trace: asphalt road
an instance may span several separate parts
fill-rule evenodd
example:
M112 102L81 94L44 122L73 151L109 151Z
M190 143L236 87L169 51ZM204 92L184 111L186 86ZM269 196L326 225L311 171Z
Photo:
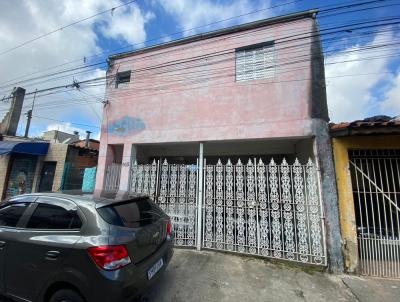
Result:
M400 280L393 280L357 277L345 275L341 276L331 275L318 271L300 268L294 264L275 264L262 259L216 252L175 249L175 254L169 266L156 284L144 296L143 301L152 302L209 302L213 301L232 302L263 302L267 301L278 302L288 302L305 301L309 302L332 301L369 302L375 301L384 302L397 302L400 296ZM0 302L10 302L10 300L0 299Z

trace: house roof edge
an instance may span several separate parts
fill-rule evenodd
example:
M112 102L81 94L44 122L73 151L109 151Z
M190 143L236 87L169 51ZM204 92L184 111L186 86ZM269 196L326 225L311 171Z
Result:
M207 39L228 34L252 29L268 25L291 21L307 18L315 18L315 15L319 13L318 9L313 9L294 13L260 20L242 24L222 29L216 30L187 37L179 39L164 43L158 44L151 46L135 50L120 53L109 56L109 60L111 61L143 53L152 51L171 47L189 43Z

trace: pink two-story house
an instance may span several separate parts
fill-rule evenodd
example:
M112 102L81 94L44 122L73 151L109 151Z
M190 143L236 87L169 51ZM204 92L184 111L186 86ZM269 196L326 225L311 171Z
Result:
M176 244L251 254L322 265L328 265L335 270L341 270L342 262L335 182L328 130L328 115L325 86L323 55L316 16L318 11L308 11L250 23L197 35L166 43L111 56L107 76L107 103L104 108L96 189L116 189L149 194L170 214L175 226Z

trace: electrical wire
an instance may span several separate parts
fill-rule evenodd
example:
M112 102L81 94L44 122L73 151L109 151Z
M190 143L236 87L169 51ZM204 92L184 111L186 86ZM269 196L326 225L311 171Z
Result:
M299 1L295 1L289 2L274 6L261 9L237 16L232 17L227 19L221 20L211 23L197 27L171 34L170 35L182 34L188 31L192 31L201 28L210 26L218 23L225 22L232 19L239 18L243 16L256 13L260 11L267 10L281 6L283 6L294 3L295 2L299 2L303 0L297 0ZM377 2L387 1L391 1L389 0L376 0L374 1L370 1L353 4L351 5L354 6L356 5L361 6ZM148 43L153 41L154 40L162 38L163 36L158 38L147 40L143 42L136 44L130 44L129 46L143 45L144 43ZM338 5L340 6L333 7L333 9L337 9L345 7L347 7L350 5L342 6ZM322 6L319 8L330 7L335 6L333 5L325 5L327 6ZM123 49L123 48L124 47L112 50L113 51L117 51ZM104 64L107 62L98 62L100 63L96 63L96 65ZM349 1L351 2L338 3L340 4L351 3L355 1ZM70 62L69 62L62 64L58 66L64 66ZM13 83L12 82L11 86L15 86L17 84ZM76 68L86 68L81 66ZM325 11L320 11L320 15L321 14ZM91 57L99 56L99 54L96 55ZM73 61L70 61L72 62L76 62L77 60ZM10 80L6 82L13 81L11 80ZM21 76L24 77L26 76Z
M137 1L138 0L133 0L122 4L103 11L99 12L95 14L76 21L66 25L60 27L51 31L33 38L15 46L4 51L0 52L0 56L6 54L31 43L51 35L55 33L66 29L88 20L96 17L103 14L115 11L117 9L128 5L133 3Z
M90 79L85 82L81 82L88 85L88 87L90 86L95 87L96 83L100 82L101 81L112 79L112 77L108 78L107 76L102 78L101 77L94 79ZM60 93L65 92L65 88L69 87L68 86L67 84L67 86L63 86L51 87L52 89L53 90L59 89L60 90L56 93ZM165 66L161 67L153 67L155 71L156 70L161 68L165 68ZM298 81L298 80L302 81L307 80L311 80L309 79L297 79L294 81ZM267 84L272 83L270 84L274 83L272 81L268 83L257 83L257 85L260 84ZM343 75L337 77L351 76L355 76L354 74L352 75ZM377 59L384 58L384 56L379 56L375 58ZM396 25L399 23L395 22L391 24L388 25ZM89 125L84 124L80 124L80 125L89 127ZM382 24L384 25L379 25L382 26L387 26L387 24ZM341 62L335 62L338 63L342 63L347 61L343 61ZM50 90L45 90L41 92L50 91L52 90ZM367 26L362 28L372 28ZM61 122L66 122L59 120L55 120ZM279 83L285 82L283 81L279 81ZM139 71L133 71L133 73L137 72ZM45 118L43 117L37 117L40 118ZM364 74L365 75L370 75L368 74ZM333 78L331 77L326 77L329 78ZM79 124L77 123L72 123L75 124ZM394 45L396 44L392 44L392 46ZM358 74L361 76L362 74ZM196 76L196 74L193 75ZM176 63L175 66L177 65ZM106 83L102 84L103 85Z

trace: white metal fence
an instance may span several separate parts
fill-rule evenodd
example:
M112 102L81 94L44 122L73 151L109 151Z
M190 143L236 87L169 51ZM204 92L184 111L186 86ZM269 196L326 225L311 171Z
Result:
M153 164L139 165L136 162L132 165L130 179L130 191L132 192L149 194L156 202L171 218L174 234L175 232L175 244L181 246L196 246L197 216L196 206L197 202L198 165L170 164L165 160L162 164L153 160Z
M259 162L250 160L244 165L240 160L234 165L229 159L225 165L220 161L215 165L205 165L205 195L203 244L207 248L252 254L295 261L317 264L326 264L326 256L324 242L323 220L317 182L316 170L311 160L305 165L301 165L297 159L293 165L288 164L284 159L279 166L272 160L266 165L260 158Z
M296 159L294 163L290 164L284 160L279 165L272 160L267 164L260 159L251 159L244 165L240 160L234 164L228 158L225 164L219 160L216 164L208 164L204 160L203 177L204 181L200 184L199 177L199 165L170 164L166 161L143 165L135 163L131 165L130 184L130 191L149 194L165 210L172 220L176 237L176 245L194 247L199 239L204 248L251 254L320 265L326 265L325 235L321 202L319 195L316 167L310 159L304 166ZM198 209L198 200L203 200L200 213ZM199 226L201 230L201 238L197 238ZM204 194L199 199L200 186ZM203 217L197 224L198 215Z
M359 248L360 269L362 274L383 277L400 278L400 218L400 150L354 150L350 152L350 164L354 199L355 203L358 242Z
M114 191L118 190L120 185L121 169L121 165L119 164L114 163L106 167L106 169L105 182L104 189L110 191Z

